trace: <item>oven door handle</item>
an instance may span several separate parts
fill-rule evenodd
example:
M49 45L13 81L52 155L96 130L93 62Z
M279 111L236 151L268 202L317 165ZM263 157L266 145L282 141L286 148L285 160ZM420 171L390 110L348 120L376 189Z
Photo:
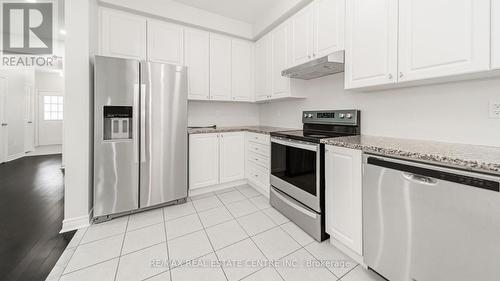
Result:
M316 152L320 149L317 148L320 146L317 144L307 143L295 141L279 139L280 138L271 138L271 142L279 144L286 146L294 147L296 148L303 149Z
M279 199L303 214L315 219L317 218L317 214L307 209L288 199L284 196L280 194L280 191L279 191L274 188L272 188L272 190L275 196L279 198Z

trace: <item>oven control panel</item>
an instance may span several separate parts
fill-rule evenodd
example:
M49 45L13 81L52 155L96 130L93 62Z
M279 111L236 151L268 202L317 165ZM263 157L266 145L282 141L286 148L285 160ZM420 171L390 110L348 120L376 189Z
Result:
M325 111L304 111L302 116L302 120L304 124L336 124L357 126L359 123L360 111L356 110L329 110Z

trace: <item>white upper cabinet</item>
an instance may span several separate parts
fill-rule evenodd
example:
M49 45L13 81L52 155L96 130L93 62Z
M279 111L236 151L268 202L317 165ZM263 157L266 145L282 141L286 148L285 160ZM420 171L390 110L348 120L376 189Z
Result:
M345 0L316 0L314 3L314 51L313 56L318 57L322 57L339 50L344 50L344 32L345 10Z
M491 47L492 59L492 69L500 69L500 0L492 0L492 11L491 15L492 15L491 23L492 31L492 40L491 38L492 43Z
M346 8L346 28L345 45L346 53L345 76L345 85L346 89L388 84L392 84L397 82L398 34L398 0L348 0Z
M289 24L290 23L286 22L280 26L273 31L271 35L272 41L272 97L276 98L277 97L286 96L290 91L290 79L281 75L281 72L289 67L290 61L290 31Z
M271 97L271 71L272 47L270 35L266 35L255 43L255 97L257 101L260 101L268 99Z
M399 0L399 71L398 78L400 82L475 72L488 70L490 65L490 0Z
M148 30L147 34L148 46L148 57L150 61L179 65L184 65L184 30L182 26L164 22L152 20L148 20Z
M219 183L219 134L193 134L189 136L189 183L190 189L194 189L213 185Z
M220 100L231 100L231 38L224 36L211 33L210 36L210 93L211 99Z
M133 59L144 60L147 58L146 38L147 28L147 20L142 17L106 8L100 8L99 27L99 55L127 58Z
M187 66L188 76L188 98L191 100L208 100L210 97L209 81L210 77L209 70L210 66L209 55L210 57L209 48L209 33L204 31L192 29L185 29L185 65Z
M340 242L359 255L363 256L362 247L362 152L359 150L355 150L338 147L327 146L325 156L326 185L325 190L325 214L326 232L334 239Z
M292 40L292 46L291 50L292 56L292 60L291 64L294 66L307 62L313 58L314 31L313 27L314 21L314 7L312 2L311 4L307 6L301 10L295 15L291 18Z
M231 86L232 94L232 99L236 101L254 101L254 71L253 67L254 63L253 52L253 44L248 41L233 39L232 42L232 88Z
M245 136L244 132L235 132L233 133L224 133L220 134L220 183L223 183L243 179L245 176Z

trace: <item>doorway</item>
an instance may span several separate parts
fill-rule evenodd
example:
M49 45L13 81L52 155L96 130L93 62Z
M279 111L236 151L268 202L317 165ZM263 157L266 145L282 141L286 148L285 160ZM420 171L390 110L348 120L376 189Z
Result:
M6 102L7 80L5 77L0 76L0 163L6 162L7 154L7 141L8 127L7 129L8 124L6 118L6 113L5 106Z
M63 118L64 112L63 106L64 102L64 98L61 92L53 92L39 91L38 98L38 146L62 146L62 140Z

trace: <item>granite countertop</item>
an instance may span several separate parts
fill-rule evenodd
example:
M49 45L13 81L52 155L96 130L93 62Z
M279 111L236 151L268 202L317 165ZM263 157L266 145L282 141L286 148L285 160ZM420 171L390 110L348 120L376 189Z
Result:
M320 142L327 144L342 147L361 150L365 152L379 155L407 159L450 167L491 174L500 175L500 147L458 144L428 141L402 139L362 135L356 136L325 139Z
M294 129L276 127L264 126L242 126L238 127L227 127L205 128L194 128L188 129L188 134L195 134L212 133L235 132L245 131L262 134L269 134L272 132L287 131L292 130Z

